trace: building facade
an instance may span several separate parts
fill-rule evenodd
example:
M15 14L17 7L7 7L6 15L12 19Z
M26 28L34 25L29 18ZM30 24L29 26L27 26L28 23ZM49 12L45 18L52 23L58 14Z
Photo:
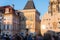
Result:
M1 25L0 24L1 29L1 33L4 34L2 33L10 35L12 34L12 35L20 32L20 18L19 14L14 11L17 11L12 8L14 7L12 7L8 5L9 6L1 6L0 9L0 15L1 13L0 19L1 23L0 21Z
M49 30L55 31L56 32L60 32L60 0L50 0L49 7L48 8L48 12L45 13L41 20L41 33L43 34Z
M28 1L23 10L20 10L21 13L22 11L24 15L26 20L25 23L26 23L25 26L26 24L26 29L30 30L29 31L29 33L37 33L37 35L40 31L40 20L39 16L40 18L40 13L36 10L33 0L28 0Z
M0 19L1 23L0 21L1 26L0 24L1 33L4 34L2 33L6 34L10 34L8 35L13 34L11 35L18 33L25 33L27 28L29 31L29 33L33 33L38 34L40 33L40 13L36 10L33 0L28 0L28 1L23 10L16 10L12 7L8 5L9 6L1 6L0 9L0 16L1 14Z

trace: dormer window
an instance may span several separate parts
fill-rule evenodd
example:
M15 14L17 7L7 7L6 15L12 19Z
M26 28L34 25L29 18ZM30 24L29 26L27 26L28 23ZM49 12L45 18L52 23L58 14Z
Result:
M5 13L9 13L9 8L6 8L5 11Z

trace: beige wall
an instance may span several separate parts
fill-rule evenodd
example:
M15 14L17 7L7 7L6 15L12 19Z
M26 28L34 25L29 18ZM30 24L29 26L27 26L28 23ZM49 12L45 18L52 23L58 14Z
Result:
M12 33L13 34L19 33L20 31L20 25L19 16L16 16L18 15L8 13L7 15L7 13L2 15L4 16L3 24L7 25L8 23L9 25L9 29L6 29L2 31L3 32L7 33L8 32ZM6 28L6 26L4 27ZM11 26L10 27L10 25L11 25Z
M51 13L46 12L48 13L44 14L43 18L42 16L41 25L41 32L43 35L46 31L50 30L58 32L60 32L59 30L60 30L59 26L60 28L60 22L59 24L60 20L60 13L54 13L51 17Z
M12 14L4 14L4 23L9 24L7 23L12 24Z
M36 15L37 14L35 9L26 9L28 10L24 10L20 11L23 12L25 17L26 17L26 28L28 28L30 32L34 33L34 32L38 33L39 30L38 29L40 26L39 22L36 21L37 18ZM39 14L39 16L40 16L40 15ZM40 19L39 18L39 20L40 20ZM38 28L38 26L39 26L39 27Z

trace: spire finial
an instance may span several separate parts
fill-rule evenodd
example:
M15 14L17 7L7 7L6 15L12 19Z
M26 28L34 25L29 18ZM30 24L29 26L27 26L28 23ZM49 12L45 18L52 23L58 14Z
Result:
M32 0L27 0L30 1L34 1Z

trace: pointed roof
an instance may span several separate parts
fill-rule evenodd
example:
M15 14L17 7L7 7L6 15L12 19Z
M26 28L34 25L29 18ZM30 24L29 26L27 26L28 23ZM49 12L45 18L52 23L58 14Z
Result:
M24 9L35 9L35 6L33 0L28 0L27 4L25 5Z

